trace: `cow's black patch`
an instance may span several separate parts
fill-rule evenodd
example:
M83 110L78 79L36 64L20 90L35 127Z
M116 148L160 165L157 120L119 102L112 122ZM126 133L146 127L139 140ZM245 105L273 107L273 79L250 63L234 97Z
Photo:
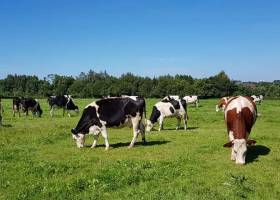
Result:
M176 100L172 98L171 99L168 95L168 98L163 100L162 101L162 102L167 103L171 103L175 109L180 109L180 105L179 101Z
M102 121L106 121L106 126L110 127L114 126L118 126L125 123L125 120L130 116L135 117L137 112L141 112L139 113L142 114L144 109L141 104L137 103L137 101L135 101L129 98L110 98L106 99L103 99L96 102L96 103L99 107L98 108L98 112L99 116Z
M170 112L174 114L175 112L174 108L173 107L169 107Z
M71 130L73 134L81 133L85 134L89 132L89 128L94 125L101 127L102 125L98 117L97 118L96 108L92 106L88 106L88 107L84 109L83 113L76 127L77 128L75 128Z
M160 116L160 112L155 105L154 107L153 105L153 109L150 117L151 124L152 122L154 125L155 121L156 123L157 121Z
M186 100L182 99L180 100L182 105L186 112L187 108L187 105Z

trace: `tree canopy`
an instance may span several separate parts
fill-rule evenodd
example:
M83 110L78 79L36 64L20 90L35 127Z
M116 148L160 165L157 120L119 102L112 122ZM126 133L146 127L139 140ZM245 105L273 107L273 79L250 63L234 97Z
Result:
M270 97L280 97L280 81L278 80L271 82L258 82L260 83L249 82L243 83L239 81L235 81L231 80L226 73L222 71L216 75L207 78L199 79L194 78L188 75L174 75L176 76L166 75L152 78L137 76L131 73L126 73L118 77L109 75L106 71L102 72L96 72L91 69L88 73L82 72L78 77L55 75L57 74L49 74L46 78L40 79L36 76L18 75L9 75L5 78L0 80L0 96L5 97L23 96L42 97L49 95L57 95L70 94L76 97L84 98L89 97L115 96L124 95L138 95L146 97L155 97L159 98L168 95L178 95L182 96L189 95L197 95L201 98L214 98L235 95L259 95L261 94Z

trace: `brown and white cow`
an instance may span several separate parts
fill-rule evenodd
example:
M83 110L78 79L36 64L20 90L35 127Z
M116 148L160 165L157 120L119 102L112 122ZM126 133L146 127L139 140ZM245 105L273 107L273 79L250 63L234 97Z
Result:
M216 112L218 112L220 110L224 111L225 108L227 104L232 97L222 97L219 101L217 105L216 106Z
M245 164L246 155L247 149L247 145L251 145L256 143L256 141L248 139L249 135L257 117L257 109L255 104L250 97L244 96L238 96L230 99L226 106L224 115L227 126L227 129L229 138L229 142L224 145L224 147L232 147L231 160L233 160L238 164Z

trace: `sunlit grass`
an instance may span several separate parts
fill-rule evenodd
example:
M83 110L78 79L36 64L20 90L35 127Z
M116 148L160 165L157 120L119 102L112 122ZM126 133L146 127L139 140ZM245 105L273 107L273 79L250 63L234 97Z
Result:
M279 132L280 112L280 105L278 100L266 100L258 109L261 114L252 131L251 137L257 141L257 146L249 149L247 162L246 166L237 166L230 159L230 151L221 147L227 140L227 135L222 113L215 113L215 104L218 100L201 100L199 109L189 105L188 110L189 118L187 131L181 130L175 131L176 119L167 119L164 124L165 130L160 132L156 131L146 135L147 144L142 146L140 136L134 149L127 148L132 138L132 130L128 128L108 130L109 140L111 147L109 151L105 151L103 138L100 136L98 148L94 149L89 148L93 140L92 136L88 136L86 142L87 147L83 149L78 149L71 136L70 129L75 126L80 117L74 113L72 117L62 117L62 110L55 111L55 118L50 118L48 106L45 99L41 99L40 101L44 112L42 118L22 117L12 117L11 107L11 100L3 100L5 112L3 116L4 127L0 128L1 139L0 144L0 199L7 199L240 199L244 198L255 199L279 199L280 193L280 175L279 171L280 161L280 136ZM75 101L81 108L90 103L92 99L80 99ZM153 105L157 99L147 99L148 117Z

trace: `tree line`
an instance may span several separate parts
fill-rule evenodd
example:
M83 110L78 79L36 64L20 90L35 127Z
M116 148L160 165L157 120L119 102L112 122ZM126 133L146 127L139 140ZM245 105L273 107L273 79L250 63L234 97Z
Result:
M75 77L69 76L64 76L53 74L41 79L36 76L20 75L9 75L5 78L0 80L0 96L5 97L11 97L20 96L41 98L50 95L60 95L69 94L79 98L90 98L94 97L99 98L103 96L138 95L146 97L153 97L160 98L170 94L183 96L188 95L197 95L201 98L213 98L236 95L259 95L261 94L268 97L275 98L280 97L280 82L279 80L272 82L243 82L231 80L226 73L222 71L216 75L206 78L198 79L188 75L174 75L176 76L166 75L152 78L137 76L131 73L124 74L119 77L109 75L106 71L102 72L96 72L92 70L86 73L82 72L79 76Z

